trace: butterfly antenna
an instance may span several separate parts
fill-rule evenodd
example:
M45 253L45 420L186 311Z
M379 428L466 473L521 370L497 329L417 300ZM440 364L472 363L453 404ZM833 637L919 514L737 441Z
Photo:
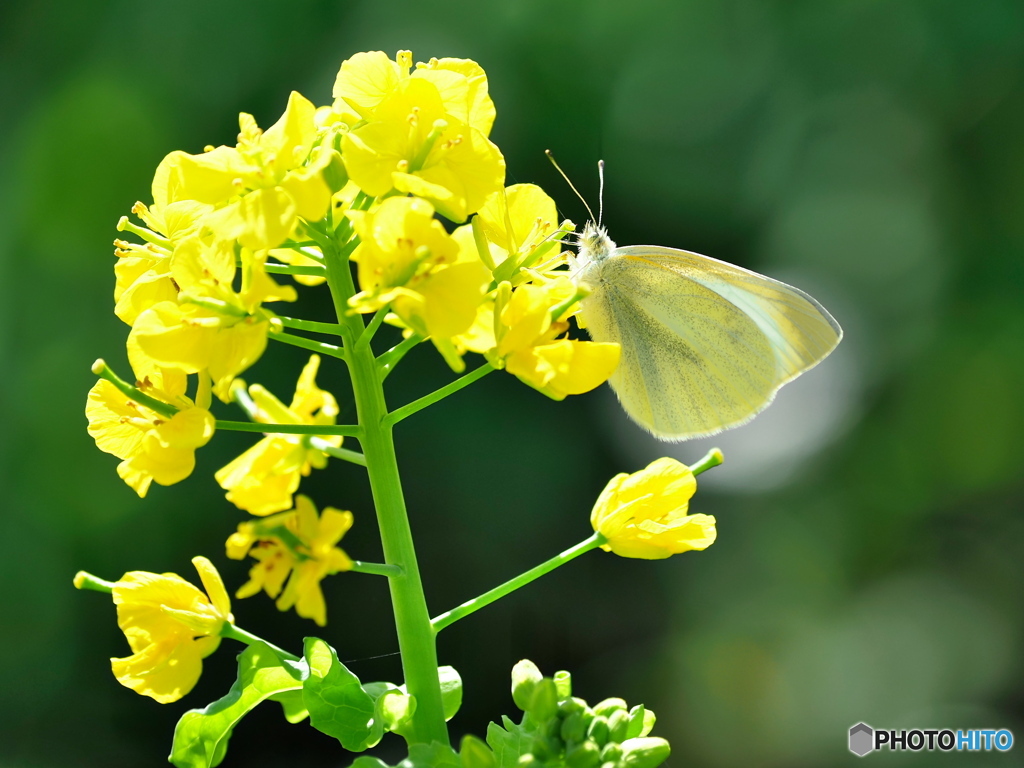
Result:
M598 161L599 179L599 208L598 227L601 227L603 216L603 203L604 181L604 169L605 165L603 159Z
M584 205L589 214L592 221L596 221L590 206L555 160L551 151L549 150L545 150L545 154L556 169Z

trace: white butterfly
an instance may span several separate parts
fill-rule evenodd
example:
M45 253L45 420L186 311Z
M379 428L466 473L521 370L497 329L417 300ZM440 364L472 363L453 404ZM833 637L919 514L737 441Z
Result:
M823 360L839 343L843 331L827 310L806 293L768 277L696 253L656 246L617 247L604 228L590 221L580 235L578 255L569 257L575 281L591 291L582 301L578 319L595 341L620 343L622 359L609 382L629 416L660 439L675 441L705 436L745 423L769 405L779 388Z

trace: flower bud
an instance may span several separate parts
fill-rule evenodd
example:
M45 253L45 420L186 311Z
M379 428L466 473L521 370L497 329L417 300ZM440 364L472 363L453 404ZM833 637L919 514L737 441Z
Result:
M628 712L623 709L617 709L612 713L608 719L609 730L610 734L610 740L616 743L624 741L627 737L627 733L630 723L630 717Z
M578 745L572 749L566 754L565 761L567 768L596 768L600 762L600 749L590 740Z
M326 150L329 154L330 158L323 169L322 174L324 179L332 193L340 191L347 184L349 177L340 153L335 149Z
M564 699L571 697L572 686L571 685L571 674L567 671L562 670L556 672L553 678L559 698Z
M586 736L586 727L581 712L573 712L562 721L560 733L562 739L566 744L583 742Z
M621 698L614 697L608 698L600 702L593 707L595 714L609 717L614 712L620 710L627 711L627 703Z
M609 734L608 721L604 716L596 715L588 728L587 736L599 745L598 746L602 747L608 742Z
M616 763L623 757L623 751L621 746L617 743L608 743L602 751L601 749L600 757L603 761Z
M655 768L663 763L668 757L671 751L669 743L663 739L655 737L640 738L630 739L622 743L623 756L623 764L629 768Z
M544 678L534 686L530 696L529 705L527 711L533 721L541 723L555 717L558 711L557 707L558 701L557 691L554 682L549 678Z
M531 661L524 659L517 663L512 669L512 696L517 707L524 712L529 710L534 688L544 678L536 665Z

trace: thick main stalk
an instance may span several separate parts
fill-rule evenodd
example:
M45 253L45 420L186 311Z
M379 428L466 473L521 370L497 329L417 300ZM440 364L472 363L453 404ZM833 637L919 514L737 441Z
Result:
M388 579L407 690L416 698L416 710L413 719L412 741L449 743L442 705L435 640L419 572L398 469L391 425L385 423L387 410L380 373L370 345L355 343L364 329L361 317L347 314L347 299L355 292L347 259L338 252L326 253L330 286L341 329L360 425L363 430L360 440L365 457L386 563L401 566L402 574Z

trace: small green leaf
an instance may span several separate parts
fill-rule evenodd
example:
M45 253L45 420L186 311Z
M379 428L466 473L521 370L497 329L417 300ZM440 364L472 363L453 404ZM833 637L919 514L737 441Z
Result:
M440 681L443 709L445 720L449 721L458 711L461 706L463 693L461 677L454 667L448 666L440 666L438 670Z
M303 701L309 712L311 724L317 729L339 740L344 748L357 752L365 750L374 743L374 701L361 685L357 677L340 662L335 651L325 642L317 638L305 638L305 657L309 665L309 675L302 684Z
M237 680L226 695L202 709L193 709L183 715L176 726L169 761L179 768L211 768L219 764L226 754L228 741L233 729L245 714L266 699L303 688L302 678L306 671L304 664L284 660L264 643L254 643L239 655L239 670Z
M350 768L392 768L378 758L369 756L361 756L356 759Z
M428 744L419 743L410 746L408 758L400 763L398 768L461 768L461 763L458 756L451 747L435 741Z
M416 709L416 701L414 697L399 689L385 691L377 700L375 707L375 719L379 719L385 729L403 736L408 739L411 734L412 724L412 717Z
M468 734L462 739L459 750L462 768L497 768L497 762L494 754L483 741L472 735Z
M309 716L303 698L301 688L291 690L269 697L274 701L280 703L283 709L286 720L290 723L294 724L300 722Z
M517 768L522 755L531 753L531 749L534 739L532 730L516 724L508 716L502 716L503 727L493 722L488 725L486 742L494 751L494 757L499 768Z

